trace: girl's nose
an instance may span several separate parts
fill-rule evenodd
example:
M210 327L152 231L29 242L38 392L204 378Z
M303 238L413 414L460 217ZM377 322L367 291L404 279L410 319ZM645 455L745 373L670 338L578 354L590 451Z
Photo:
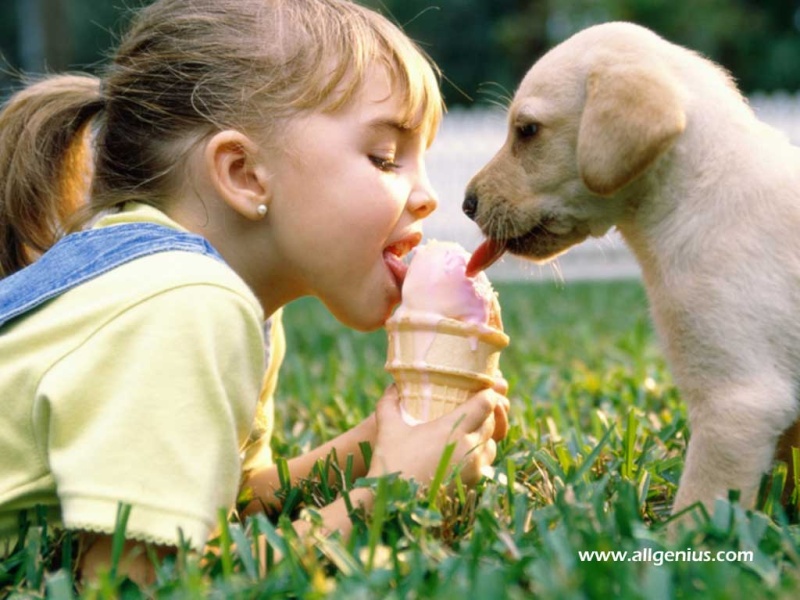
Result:
M438 206L438 200L437 195L426 175L423 173L420 178L418 184L412 191L409 197L408 204L408 210L420 219L424 218L431 214Z

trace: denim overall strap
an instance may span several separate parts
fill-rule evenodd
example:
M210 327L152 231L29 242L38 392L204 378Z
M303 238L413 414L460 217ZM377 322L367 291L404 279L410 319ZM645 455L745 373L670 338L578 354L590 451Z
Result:
M203 237L152 223L130 223L83 231L65 236L34 263L0 281L0 326L73 288L132 260L159 252L180 251L200 253L224 262L221 256Z

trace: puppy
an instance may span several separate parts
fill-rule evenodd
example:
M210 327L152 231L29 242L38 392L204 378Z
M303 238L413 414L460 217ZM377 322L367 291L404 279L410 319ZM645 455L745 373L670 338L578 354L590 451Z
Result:
M740 490L742 504L753 506L762 475L770 467L780 435L799 417L798 380L800 373L800 151L781 134L758 121L726 72L692 51L670 43L645 28L627 23L608 23L586 29L546 53L524 77L509 109L509 132L504 146L469 183L463 208L489 238L475 252L468 270L478 272L506 251L538 261L548 260L589 236L601 236L615 226L640 263L655 325L681 394L687 402L691 435L683 472L673 510L678 511L699 501L710 507L730 489Z

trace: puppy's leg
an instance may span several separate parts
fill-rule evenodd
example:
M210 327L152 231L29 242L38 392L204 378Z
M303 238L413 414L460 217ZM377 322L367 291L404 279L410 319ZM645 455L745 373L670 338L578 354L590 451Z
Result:
M711 511L716 498L727 497L728 489L739 489L742 506L753 507L762 474L767 471L773 459L778 438L787 425L795 421L799 413L792 385L776 377L751 381L737 385L727 384L711 387L706 391L688 395L691 435L683 473L672 512L678 512L699 500Z

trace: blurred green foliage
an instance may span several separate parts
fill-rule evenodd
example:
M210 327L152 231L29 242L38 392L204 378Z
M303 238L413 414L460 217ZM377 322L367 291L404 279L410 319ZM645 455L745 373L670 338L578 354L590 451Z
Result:
M793 0L359 0L397 21L438 62L445 76L444 91L449 105L494 101L512 94L517 83L533 61L550 47L588 25L611 20L628 20L649 27L673 42L695 49L731 70L744 92L800 89L800 2ZM24 64L19 23L22 6L43 5L42 19L52 19L46 29L66 38L46 55L50 70L79 69L94 71L113 48L115 36L123 29L132 8L149 0L3 0L0 4L0 50L5 73L0 73L0 88L10 86L14 72ZM67 16L56 28L52 24L54 6Z
M719 63L731 72L745 92L800 89L800 2L787 0L438 0L364 0L366 4L393 16L428 52L440 65L448 81L444 86L449 104L470 102L453 85L477 101L491 99L499 89L512 93L517 83L537 57L549 48L589 25L614 20L631 21L650 28L671 41L691 48Z

